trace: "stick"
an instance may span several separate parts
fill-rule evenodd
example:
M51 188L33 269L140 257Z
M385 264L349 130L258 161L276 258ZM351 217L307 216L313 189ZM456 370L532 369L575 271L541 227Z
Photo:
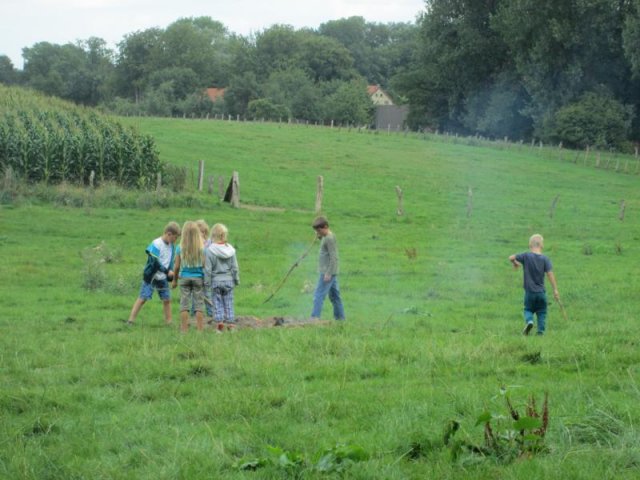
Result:
M305 252L295 261L277 287L273 292L263 303L264 305L271 300L281 288L284 284L290 275L293 271L310 252L314 245L317 239L317 235L315 235L313 240Z
M561 311L563 315L564 320L567 321L567 315L563 304L559 298L557 299L556 299L558 304L560 307Z

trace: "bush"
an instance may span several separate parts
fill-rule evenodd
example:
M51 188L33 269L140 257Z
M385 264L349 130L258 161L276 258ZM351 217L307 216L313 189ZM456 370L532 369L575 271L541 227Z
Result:
M276 121L290 118L290 113L288 108L282 105L273 103L267 99L251 100L248 105L248 116L260 120L271 120Z
M604 149L613 148L623 151L628 145L627 140L633 118L633 107L623 105L606 92L600 93L588 92L577 101L558 110L553 118L551 132L555 141L562 141L565 146L576 148L586 148L587 146Z

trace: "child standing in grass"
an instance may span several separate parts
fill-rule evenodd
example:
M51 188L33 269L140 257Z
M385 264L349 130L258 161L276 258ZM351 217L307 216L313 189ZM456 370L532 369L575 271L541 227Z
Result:
M173 281L173 289L179 282L180 290L180 305L181 331L186 332L189 327L189 308L194 305L197 329L200 331L204 329L203 309L204 305L203 278L204 254L204 244L200 230L196 222L188 221L184 225L182 231L182 240L176 252L176 260L175 277Z
M211 239L209 237L210 233L210 229L208 223L203 219L198 219L196 223L202 236L205 251L209 247L211 243ZM208 318L213 318L213 304L211 296L205 288L204 293L204 303L206 314ZM191 314L195 316L195 309L192 305Z
M148 257L143 273L143 280L139 295L132 308L130 314L127 324L132 325L137 315L146 301L151 299L154 289L157 289L159 296L163 303L163 309L165 322L168 326L172 322L169 283L173 278L173 268L175 252L175 244L181 232L180 227L176 222L171 222L166 225L162 236L153 240L146 250Z
M550 259L542 254L543 246L543 237L539 234L535 234L530 237L529 244L530 251L512 255L508 258L516 270L521 264L523 268L524 288L524 312L525 326L523 330L523 335L528 335L533 327L533 319L535 313L537 317L537 335L543 335L545 331L547 310L547 301L544 282L545 273L552 285L555 299L559 301L559 294L555 277Z
M217 326L217 331L221 332L226 324L228 329L235 327L234 302L234 289L239 283L239 269L234 247L227 242L228 236L228 228L222 224L215 224L211 231L211 245L206 249L204 275L205 289L212 292L214 315Z
M338 253L336 239L332 231L330 230L328 220L321 216L316 218L312 224L312 228L316 231L317 235L321 240L318 265L319 273L319 278L314 295L313 309L311 315L312 320L316 320L320 318L325 297L328 295L333 307L334 319L340 321L345 320L345 315L338 284Z

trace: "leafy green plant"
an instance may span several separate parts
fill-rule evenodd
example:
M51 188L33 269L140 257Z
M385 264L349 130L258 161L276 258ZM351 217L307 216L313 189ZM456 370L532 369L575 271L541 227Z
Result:
M505 397L511 420L504 416L494 415L488 411L481 414L476 420L475 427L483 425L484 431L484 441L480 443L474 442L467 438L463 439L453 439L461 426L459 422L453 421L446 426L444 437L444 444L449 447L452 460L457 461L467 455L493 458L501 463L508 463L520 457L538 454L546 450L544 441L549 421L548 394L545 393L542 410L538 411L534 396L531 395L525 408L525 413L521 415L513 406L508 395Z
M357 462L366 461L369 457L363 448L357 445L337 444L334 446L320 451L314 456L312 461L300 453L283 450L281 447L268 446L269 456L257 458L242 458L233 463L233 468L241 470L256 470L260 468L271 466L286 470L290 472L308 470L324 473L342 473Z

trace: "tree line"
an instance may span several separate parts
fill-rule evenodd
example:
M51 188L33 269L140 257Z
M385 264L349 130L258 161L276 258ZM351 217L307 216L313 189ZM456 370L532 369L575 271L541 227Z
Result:
M163 116L220 114L259 118L294 118L317 122L332 120L339 123L368 124L371 114L371 103L366 92L366 84L379 84L391 90L391 79L407 65L416 47L418 25L407 23L368 23L361 16L326 22L317 29L297 29L284 25L276 25L248 37L233 34L221 23L208 17L180 18L165 28L152 28L127 34L112 51L101 38L93 38L63 45L40 42L23 49L24 69L17 71L6 56L0 58L0 82L17 83L81 104L101 107L118 114L143 114ZM213 102L203 93L206 87L225 88L223 100Z
M367 84L380 84L397 102L410 105L408 126L493 138L545 142L576 148L629 149L640 136L640 120L636 114L640 101L640 0L427 0L415 23L371 23L358 16L326 22L315 29L297 29L279 24L247 37L230 33L224 25L208 17L179 19L164 29L154 28L127 34L112 52L99 37L61 46L43 42L23 49L24 70L16 71L7 57L0 57L0 82L21 84L86 105L97 105L119 114L188 115L220 114L258 118L296 118L315 122L368 124L372 112L365 88ZM224 100L212 102L202 92L205 87L225 87Z

